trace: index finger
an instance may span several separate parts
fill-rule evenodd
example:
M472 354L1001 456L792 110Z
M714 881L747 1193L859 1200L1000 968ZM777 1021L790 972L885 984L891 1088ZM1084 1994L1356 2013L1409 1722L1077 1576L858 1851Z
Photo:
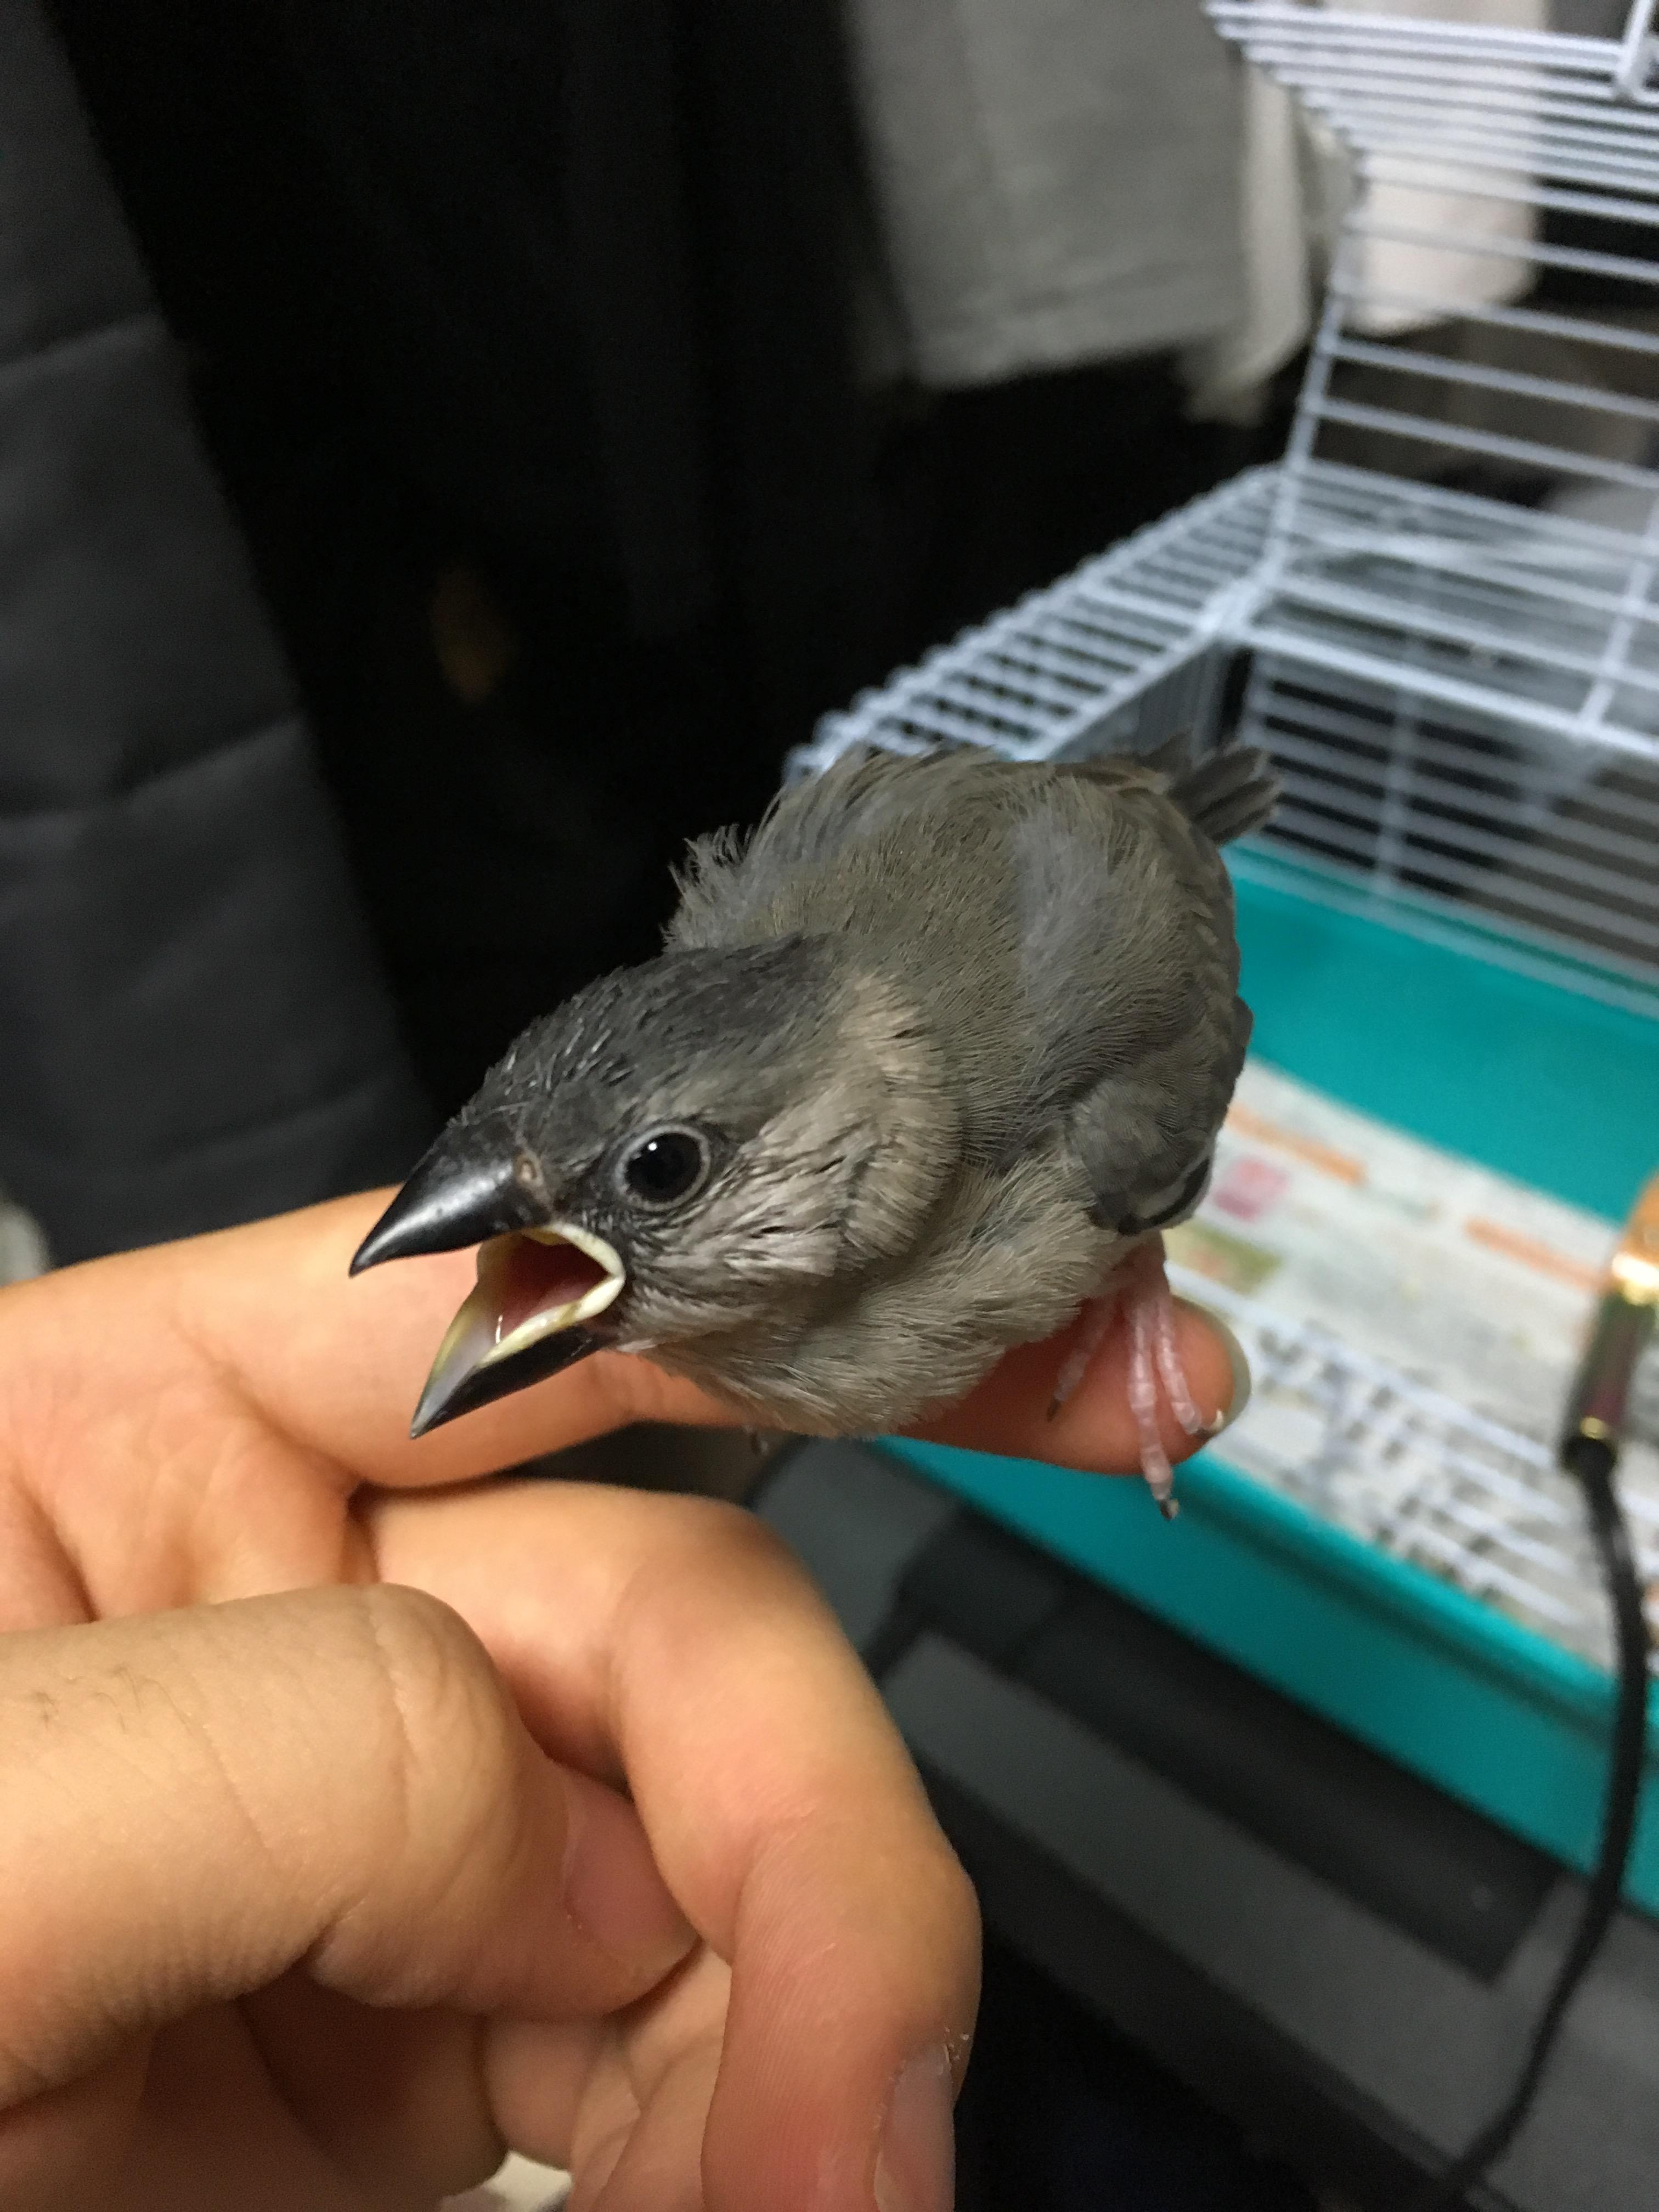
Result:
M735 1425L742 1417L703 1390L636 1356L600 1352L544 1382L411 1443L406 1427L430 1358L474 1278L471 1253L441 1254L347 1280L348 1261L387 1195L377 1192L200 1241L201 1264L189 1303L192 1328L204 1334L289 1437L348 1465L364 1479L388 1486L449 1483L514 1465L638 1419L692 1425ZM1127 1343L1121 1331L1104 1342L1083 1384L1055 1419L1048 1411L1069 1331L1041 1344L1016 1347L962 1404L918 1426L931 1440L1103 1473L1131 1472L1139 1465L1139 1443L1127 1394ZM1239 1354L1206 1315L1176 1305L1177 1347L1199 1407L1206 1416L1224 1413L1240 1394ZM1164 1443L1173 1462L1198 1448L1165 1412Z
M94 1517L106 1516L112 1474L150 1463L165 1436L169 1477L180 1497L192 1493L191 1471L223 1490L226 1464L239 1456L270 1520L280 1483L301 1468L343 1494L364 1480L396 1488L453 1483L519 1463L639 1419L700 1425L734 1422L732 1410L641 1358L602 1352L538 1386L412 1443L407 1425L431 1356L473 1279L470 1253L440 1255L349 1279L349 1257L381 1206L384 1194L371 1193L182 1243L122 1255L2 1291L9 1356L0 1376L0 1456L54 1486L50 1516L71 1521L80 1492ZM1138 1449L1125 1393L1121 1341L1108 1342L1058 1420L1046 1418L1061 1341L1015 1350L964 1403L917 1431L939 1441L1104 1472L1133 1469ZM1200 1409L1223 1406L1233 1388L1226 1347L1209 1323L1185 1309L1177 1317L1181 1351ZM1164 1438L1173 1460L1195 1447L1170 1426Z

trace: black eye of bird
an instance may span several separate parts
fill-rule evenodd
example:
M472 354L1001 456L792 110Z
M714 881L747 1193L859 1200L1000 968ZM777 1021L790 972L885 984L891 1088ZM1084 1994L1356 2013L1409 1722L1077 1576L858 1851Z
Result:
M666 1205L689 1197L702 1182L709 1169L708 1144L698 1132L688 1128L671 1127L658 1130L647 1137L629 1153L622 1164L621 1180L633 1196L652 1205Z

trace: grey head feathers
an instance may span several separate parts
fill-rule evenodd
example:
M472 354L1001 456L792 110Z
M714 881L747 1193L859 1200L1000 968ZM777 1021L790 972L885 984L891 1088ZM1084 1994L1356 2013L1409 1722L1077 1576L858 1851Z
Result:
M615 1317L621 1340L640 1346L726 1334L765 1310L798 1312L908 1245L957 1163L956 1119L936 1048L913 1012L884 980L845 962L828 941L797 934L755 946L671 951L643 967L605 977L526 1031L457 1120L469 1133L487 1125L532 1166L550 1218L575 1223L612 1243L628 1261L629 1287ZM707 1143L708 1174L684 1202L641 1203L618 1172L632 1147L663 1127L693 1130Z

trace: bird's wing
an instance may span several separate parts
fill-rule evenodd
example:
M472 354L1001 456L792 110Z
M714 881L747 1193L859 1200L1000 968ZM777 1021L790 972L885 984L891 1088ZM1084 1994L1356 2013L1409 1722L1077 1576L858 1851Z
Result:
M1238 798L1253 780L1235 763L1170 776L1164 763L1112 757L1077 763L1011 763L966 746L911 757L854 753L781 796L750 840L709 839L692 852L670 942L730 945L797 932L836 937L902 975L958 1072L969 1158L1005 1163L1061 1132L1103 1223L1139 1217L1203 1165L1241 1065L1249 1018L1237 1000L1231 885L1211 838L1199 825L1213 803L1235 819L1256 802Z
M1060 769L1015 833L1021 912L1022 995L1031 1045L1030 1109L1059 1118L1104 1226L1175 1218L1201 1194L1214 1138L1236 1082L1249 1034L1249 1014L1237 997L1238 962L1231 886L1212 838L1200 824L1210 798L1234 821L1271 802L1270 787L1256 789L1260 763L1239 765L1222 755L1170 789L1163 775L1127 773L1115 762L1079 763ZM1182 804L1194 781L1197 804Z

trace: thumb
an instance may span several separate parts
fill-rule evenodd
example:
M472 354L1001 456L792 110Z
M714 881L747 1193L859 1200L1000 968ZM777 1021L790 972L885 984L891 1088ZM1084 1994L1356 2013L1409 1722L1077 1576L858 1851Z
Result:
M422 1593L379 1587L312 1590L0 1639L0 1894L29 1901L0 1927L0 2111L85 2075L132 2040L206 2003L252 1993L301 1960L321 1983L367 2002L548 2016L611 2010L653 1986L692 1942L631 1808L611 1790L547 1760L531 1739L481 1646L455 1613Z

